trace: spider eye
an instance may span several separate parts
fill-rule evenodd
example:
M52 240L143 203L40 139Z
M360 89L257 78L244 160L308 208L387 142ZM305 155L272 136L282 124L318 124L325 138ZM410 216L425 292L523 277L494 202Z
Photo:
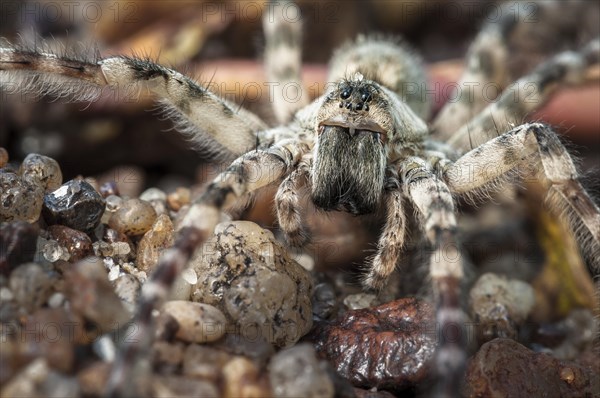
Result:
M366 92L363 92L361 96L361 100L364 102L367 102L371 100L371 94Z
M348 99L350 96L352 92L352 88L346 88L341 92L340 97L343 99Z

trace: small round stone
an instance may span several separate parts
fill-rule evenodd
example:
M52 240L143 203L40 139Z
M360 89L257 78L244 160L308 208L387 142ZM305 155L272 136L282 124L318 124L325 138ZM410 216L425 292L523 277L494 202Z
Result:
M222 367L231 359L231 355L223 351L207 345L190 344L184 351L182 371L184 375L197 378L207 379L211 381L218 381L222 371Z
M59 188L49 194L45 195L44 200L43 212L44 218L49 225L60 224L81 231L91 231L98 225L105 208L105 201L95 189L88 182L77 180L70 180Z
M533 289L528 283L515 279L511 279L491 273L486 273L480 277L470 291L470 305L473 316L478 327L478 336L482 343L497 337L517 337L518 326L526 320L535 303L535 293Z
M170 218L164 214L158 217L149 231L144 234L138 245L137 254L137 268L148 273L153 271L163 250L173 245L174 241L174 228Z
M44 188L41 182L34 180L25 179L15 173L0 170L0 221L4 222L21 220L32 223L38 220L41 212L44 198Z
M18 266L11 274L9 280L9 286L14 296L14 299L18 302L30 313L44 304L53 292L53 287L55 280L50 276L48 272L39 265L34 263L28 263Z
M323 363L318 360L314 348L309 344L300 344L295 346L281 351L274 356L269 365L269 377L273 392L275 397L294 397L299 396L322 397L334 397L334 386L332 381L328 376Z
M0 273L4 275L8 275L14 267L33 260L36 252L37 240L39 229L37 226L24 221L12 221L14 222L0 223Z
M109 225L111 228L128 236L136 236L141 235L150 230L157 216L156 212L151 204L145 201L138 199L131 199L124 201L120 208L113 213L109 220Z
M335 292L332 285L328 283L321 283L315 286L313 296L312 298L313 314L320 319L327 319L332 316L335 310L336 304L336 297Z
M115 181L108 181L103 184L99 187L99 191L101 195L105 198L111 195L119 195L118 187Z
M377 304L377 296L373 294L363 293L358 293L356 294L352 294L345 297L343 301L344 304L348 309L353 310L368 308Z
M109 212L114 212L118 210L122 205L123 203L123 199L116 195L108 195L106 198L106 211Z
M224 397L261 397L272 396L266 378L260 371L259 367L254 362L243 356L236 356L223 366L222 376L224 387ZM303 396L311 396L309 393Z
M4 167L8 162L9 158L9 156L8 152L5 148L1 147L0 148L0 168Z
M227 322L226 318L220 310L210 305L186 301L170 301L165 303L161 311L175 319L179 325L176 335L178 339L188 342L203 343L215 341L219 339L224 335Z
M114 282L115 292L121 300L126 308L132 313L133 313L135 309L135 305L138 299L141 287L140 282L133 276L129 274L125 274L118 277Z
M161 201L166 202L167 198L167 196L165 192L157 188L153 187L146 190L140 195L139 199L144 200L149 202L157 200L157 201Z
M181 207L190 203L191 193L189 188L179 187L174 192L170 193L167 197L167 204L172 210L177 211L181 209Z
M20 168L20 172L23 178L38 181L43 187L46 192L51 192L58 188L62 183L62 173L59 165L54 159L38 154L29 154L24 160Z
M70 262L78 261L93 253L91 239L86 233L60 225L53 225L48 228L51 237L58 242L58 244L66 249L70 255Z
M42 250L42 254L44 258L48 261L52 263L56 262L60 260L67 261L70 259L70 255L67 249L61 246L57 241L53 240L48 240L44 245Z
M97 326L100 330L104 332L121 327L131 318L131 314L123 306L121 300L116 294L112 285L109 281L105 266L100 258L90 257L85 260L74 264L68 271L65 278L65 294L70 302L70 307L74 313L82 316Z

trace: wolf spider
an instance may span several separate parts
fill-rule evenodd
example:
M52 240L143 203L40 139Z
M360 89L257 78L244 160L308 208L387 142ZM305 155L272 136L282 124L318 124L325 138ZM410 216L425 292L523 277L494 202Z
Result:
M588 260L598 266L600 238L600 211L579 182L579 175L570 156L551 127L540 123L527 123L514 127L510 121L521 121L562 85L583 83L589 67L599 63L600 40L596 39L577 51L557 54L512 84L507 84L508 37L522 27L525 21L507 11L506 17L485 25L470 48L466 68L458 87L467 87L469 82L498 83L503 90L497 101L487 105L482 90L474 90L470 98L447 104L428 126L429 106L422 90L427 80L420 59L400 41L379 36L363 36L334 52L327 81L332 82L324 94L313 102L287 102L283 92L275 90L272 100L280 127L271 128L254 114L231 103L182 74L147 60L119 55L92 62L15 46L0 48L0 76L3 82L20 80L28 83L20 89L64 95L66 90L81 100L93 100L95 88L105 86L146 88L159 96L186 136L222 154L237 157L193 203L184 218L175 245L163 253L156 272L143 287L137 314L136 343L125 347L114 366L110 386L113 392L125 392L133 361L152 340L152 311L165 300L170 287L198 246L212 234L224 210L258 189L278 183L275 205L280 228L290 245L301 246L309 239L301 218L299 188L307 184L313 204L324 211L344 211L355 215L369 214L384 206L387 217L373 258L363 281L366 288L379 290L396 267L406 239L407 209L412 208L433 251L429 265L438 326L464 325L468 319L460 303L460 285L464 275L460 253L456 245L456 201L459 196L477 200L489 193L513 171L533 162L548 188L549 203L564 210ZM284 20L281 12L282 2L277 2L263 22L266 36L265 60L268 80L301 85L301 24ZM466 357L464 339L452 340L440 338L434 367L440 381L440 392L450 396L457 392ZM564 12L564 5L547 2L535 6L541 23Z

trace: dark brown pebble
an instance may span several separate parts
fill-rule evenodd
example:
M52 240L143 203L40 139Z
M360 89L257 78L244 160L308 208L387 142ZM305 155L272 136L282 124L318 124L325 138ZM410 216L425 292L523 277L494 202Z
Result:
M75 262L92 254L92 243L90 238L86 233L61 225L53 225L48 228L51 237L59 243L63 247L67 249L70 255L69 262Z
M340 375L351 381L357 387L376 388L396 391L411 387L424 380L428 373L429 366L435 351L435 336L433 324L433 311L429 304L413 298L405 298L371 308L349 311L339 318L329 323L322 323L316 327L311 337L319 354L329 360Z
M466 379L466 387L465 397L482 397L499 396L514 397L519 396L542 397L589 397L598 396L600 389L600 379L596 370L570 361L562 361L544 353L535 353L512 339L499 338L484 344L477 353L469 362Z
M36 250L37 237L39 233L39 228L35 225L30 224L24 221L13 221L15 222L4 223L0 224L0 273L7 276L14 268L23 263L29 262L33 260Z

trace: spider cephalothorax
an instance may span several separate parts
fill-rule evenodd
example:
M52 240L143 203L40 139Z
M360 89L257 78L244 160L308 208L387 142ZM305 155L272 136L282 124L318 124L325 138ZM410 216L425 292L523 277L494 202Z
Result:
M365 80L358 73L354 78L340 82L337 88L325 97L317 116L317 139L311 177L311 200L319 207L325 210L343 210L357 215L373 212L379 203L383 186L388 154L387 138L394 126L381 90L375 82Z

